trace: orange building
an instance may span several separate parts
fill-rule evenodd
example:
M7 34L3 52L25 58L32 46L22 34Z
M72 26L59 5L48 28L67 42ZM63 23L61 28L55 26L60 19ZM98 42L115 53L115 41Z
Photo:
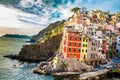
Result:
M63 37L64 37L63 42L64 42L62 46L63 46L63 52L64 58L73 58L80 59L81 51L81 45L82 37L80 33L81 32L79 32L75 30L65 30L65 33Z

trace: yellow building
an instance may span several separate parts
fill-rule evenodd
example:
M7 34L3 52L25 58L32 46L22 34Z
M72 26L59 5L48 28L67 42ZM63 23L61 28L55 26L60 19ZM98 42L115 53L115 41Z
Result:
M83 35L82 36L81 49L81 53L80 60L82 61L86 60L88 55L87 56L88 50L88 42L89 38L87 36Z

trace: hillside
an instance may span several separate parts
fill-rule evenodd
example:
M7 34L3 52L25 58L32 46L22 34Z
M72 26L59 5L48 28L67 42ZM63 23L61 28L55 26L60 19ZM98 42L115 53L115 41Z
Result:
M49 24L48 27L47 27L39 32L36 36L35 34L30 41L31 42L36 42L37 41L44 36L45 33L55 29L55 28L63 22L65 22L65 20L61 21L58 21L54 23Z
M42 60L47 60L54 55L55 52L59 49L60 43L62 39L62 30L64 23L63 21L59 22L58 22L50 24L47 28L43 30L37 35L32 38L35 40L39 40L35 43L30 45L24 45L20 52L18 56L19 56L20 59L29 60L33 60L37 61Z

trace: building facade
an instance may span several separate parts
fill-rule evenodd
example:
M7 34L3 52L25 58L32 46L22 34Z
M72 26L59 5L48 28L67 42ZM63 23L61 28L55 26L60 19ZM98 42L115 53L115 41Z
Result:
M87 52L88 54L88 47L89 37L85 35L82 35L81 50L81 55L80 60L82 61L83 60L87 60L88 56Z
M91 38L89 42L88 43L88 59L98 59L99 57L98 58L99 46L100 45L99 41L92 38Z
M76 30L71 27L72 28L68 28L68 25L67 28L64 29L64 33L62 47L63 45L62 50L62 52L64 56L64 58L69 58L67 59L72 58L80 59L81 53L81 46L82 38L81 33L77 30Z

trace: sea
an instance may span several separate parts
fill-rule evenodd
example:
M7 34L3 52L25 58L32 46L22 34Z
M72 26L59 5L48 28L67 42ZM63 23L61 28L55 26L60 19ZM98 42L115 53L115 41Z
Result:
M46 75L42 75L34 73L33 72L32 70L37 66L37 63L32 63L24 62L24 63L18 60L13 60L8 58L2 57L5 55L14 54L18 54L21 49L23 46L24 45L28 44L29 46L29 44L25 42L29 40L27 39L14 38L4 37L0 37L0 80L54 80L54 77L52 76Z

